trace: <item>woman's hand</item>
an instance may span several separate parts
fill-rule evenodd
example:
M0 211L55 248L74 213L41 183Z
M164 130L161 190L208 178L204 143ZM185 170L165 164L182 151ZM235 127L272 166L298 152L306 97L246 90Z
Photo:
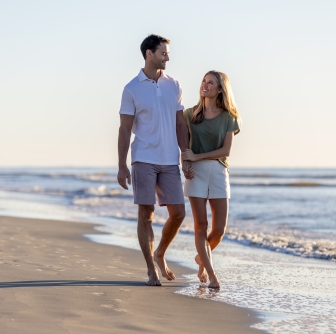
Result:
M186 150L182 152L182 159L185 160L193 161L197 161L197 154L194 154L191 149L186 149Z

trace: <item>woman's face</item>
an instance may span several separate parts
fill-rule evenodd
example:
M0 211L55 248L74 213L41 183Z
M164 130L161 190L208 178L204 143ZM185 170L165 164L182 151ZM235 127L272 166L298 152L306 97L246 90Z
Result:
M201 97L214 98L219 94L221 90L216 78L215 77L213 74L207 74L204 78L201 84L200 91L200 93Z

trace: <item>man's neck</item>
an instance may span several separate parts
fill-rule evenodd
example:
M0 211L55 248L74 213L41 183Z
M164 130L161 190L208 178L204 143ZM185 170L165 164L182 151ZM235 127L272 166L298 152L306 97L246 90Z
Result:
M145 66L143 70L144 74L150 79L156 81L158 80L161 75L161 71L160 69L156 69L149 66Z

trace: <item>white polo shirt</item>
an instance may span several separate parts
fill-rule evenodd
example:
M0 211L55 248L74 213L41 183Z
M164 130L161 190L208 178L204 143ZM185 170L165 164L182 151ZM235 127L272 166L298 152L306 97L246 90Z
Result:
M161 70L161 75L157 82L148 78L141 69L138 75L125 86L122 96L120 114L134 115L134 120L132 130L135 136L131 146L132 163L137 162L143 162L161 165L179 165L179 151L176 130L176 112L184 109L182 102L182 92L179 83Z

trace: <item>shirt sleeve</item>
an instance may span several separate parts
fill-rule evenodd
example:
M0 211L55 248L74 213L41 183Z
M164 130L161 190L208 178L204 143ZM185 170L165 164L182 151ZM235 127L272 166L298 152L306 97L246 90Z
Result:
M133 97L127 88L125 87L122 94L121 104L119 114L135 115L135 111L136 111Z
M182 110L183 112L184 108L184 107L182 99L182 90L179 83L177 82L178 95L176 107L176 111Z
M235 135L239 133L241 128L241 118L239 118L237 119L230 115L229 116L229 121L228 123L227 132L233 131Z

